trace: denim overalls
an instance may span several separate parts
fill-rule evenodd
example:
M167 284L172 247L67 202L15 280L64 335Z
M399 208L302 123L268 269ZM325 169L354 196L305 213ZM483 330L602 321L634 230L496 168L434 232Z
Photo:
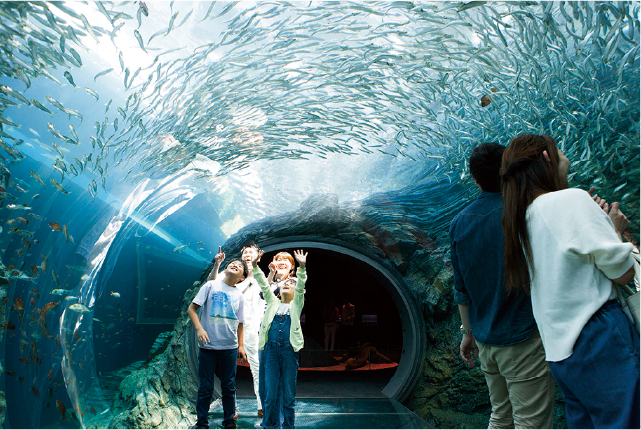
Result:
M282 401L283 428L294 428L295 414L294 407L295 403L296 383L298 367L298 352L294 352L290 339L291 318L289 314L281 315L276 314L271 324L263 353L265 375L264 424L266 428L277 428L279 424L279 396Z

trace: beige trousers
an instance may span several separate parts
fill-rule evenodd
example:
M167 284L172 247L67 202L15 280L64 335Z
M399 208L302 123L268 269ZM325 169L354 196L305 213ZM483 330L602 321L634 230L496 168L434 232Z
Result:
M518 344L510 346L501 346L482 345L477 341L480 363L488 385L492 410L488 428L529 428L548 429L552 428L554 412L554 395L555 384L551 374L549 365L545 360L545 353L539 333L536 329L529 339Z

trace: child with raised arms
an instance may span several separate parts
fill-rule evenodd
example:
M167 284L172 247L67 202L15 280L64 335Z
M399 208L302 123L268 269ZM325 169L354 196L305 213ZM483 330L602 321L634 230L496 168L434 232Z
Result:
M264 428L278 428L282 407L283 428L294 428L295 420L295 404L296 382L299 362L298 351L302 348L304 343L300 320L301 313L304 305L305 284L307 279L306 268L307 253L300 250L293 252L299 266L295 283L293 278L282 284L280 290L280 299L271 294L270 287L264 274L257 264L264 252L260 251L252 260L252 268L254 277L260 286L267 303L267 308L264 315L259 335L259 347L262 352L261 365L264 369ZM269 265L271 275L277 271L277 265L273 262Z

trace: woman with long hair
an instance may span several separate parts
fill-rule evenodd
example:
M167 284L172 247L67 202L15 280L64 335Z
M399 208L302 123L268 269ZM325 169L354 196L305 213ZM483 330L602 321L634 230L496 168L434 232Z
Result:
M566 405L566 417L569 428L640 428L639 370L639 335L621 309L611 281L626 285L634 276L632 244L622 242L621 235L629 223L616 202L604 210L584 190L568 188L569 161L550 136L522 135L514 139L504 153L501 172L504 203L503 227L505 232L505 278L508 291L524 291L531 294L533 312L553 375L562 392Z

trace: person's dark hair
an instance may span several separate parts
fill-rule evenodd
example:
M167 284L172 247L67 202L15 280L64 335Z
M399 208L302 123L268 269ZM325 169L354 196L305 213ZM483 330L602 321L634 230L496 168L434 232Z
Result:
M258 253L259 253L261 249L260 249L258 245L253 242L248 242L241 250L241 256L245 249L250 248L255 248Z
M544 193L557 191L563 188L558 170L559 158L558 151L553 138L549 136L529 135L521 135L513 139L504 153L501 167L502 193L504 201L504 209L502 223L505 235L505 280L508 293L514 291L530 292L530 276L528 264L532 267L532 251L526 223L526 210L536 197ZM544 150L548 152L549 162L543 155Z
M469 160L469 166L470 172L473 177L480 186L483 191L497 193L501 191L501 182L499 172L501 167L502 155L506 148L502 145L492 142L477 145L473 150Z
M235 258L228 262L226 266L225 267L225 271L229 266L230 264L237 261L242 263L243 269L243 274L244 278L247 278L249 270L248 269L246 262L239 258Z

